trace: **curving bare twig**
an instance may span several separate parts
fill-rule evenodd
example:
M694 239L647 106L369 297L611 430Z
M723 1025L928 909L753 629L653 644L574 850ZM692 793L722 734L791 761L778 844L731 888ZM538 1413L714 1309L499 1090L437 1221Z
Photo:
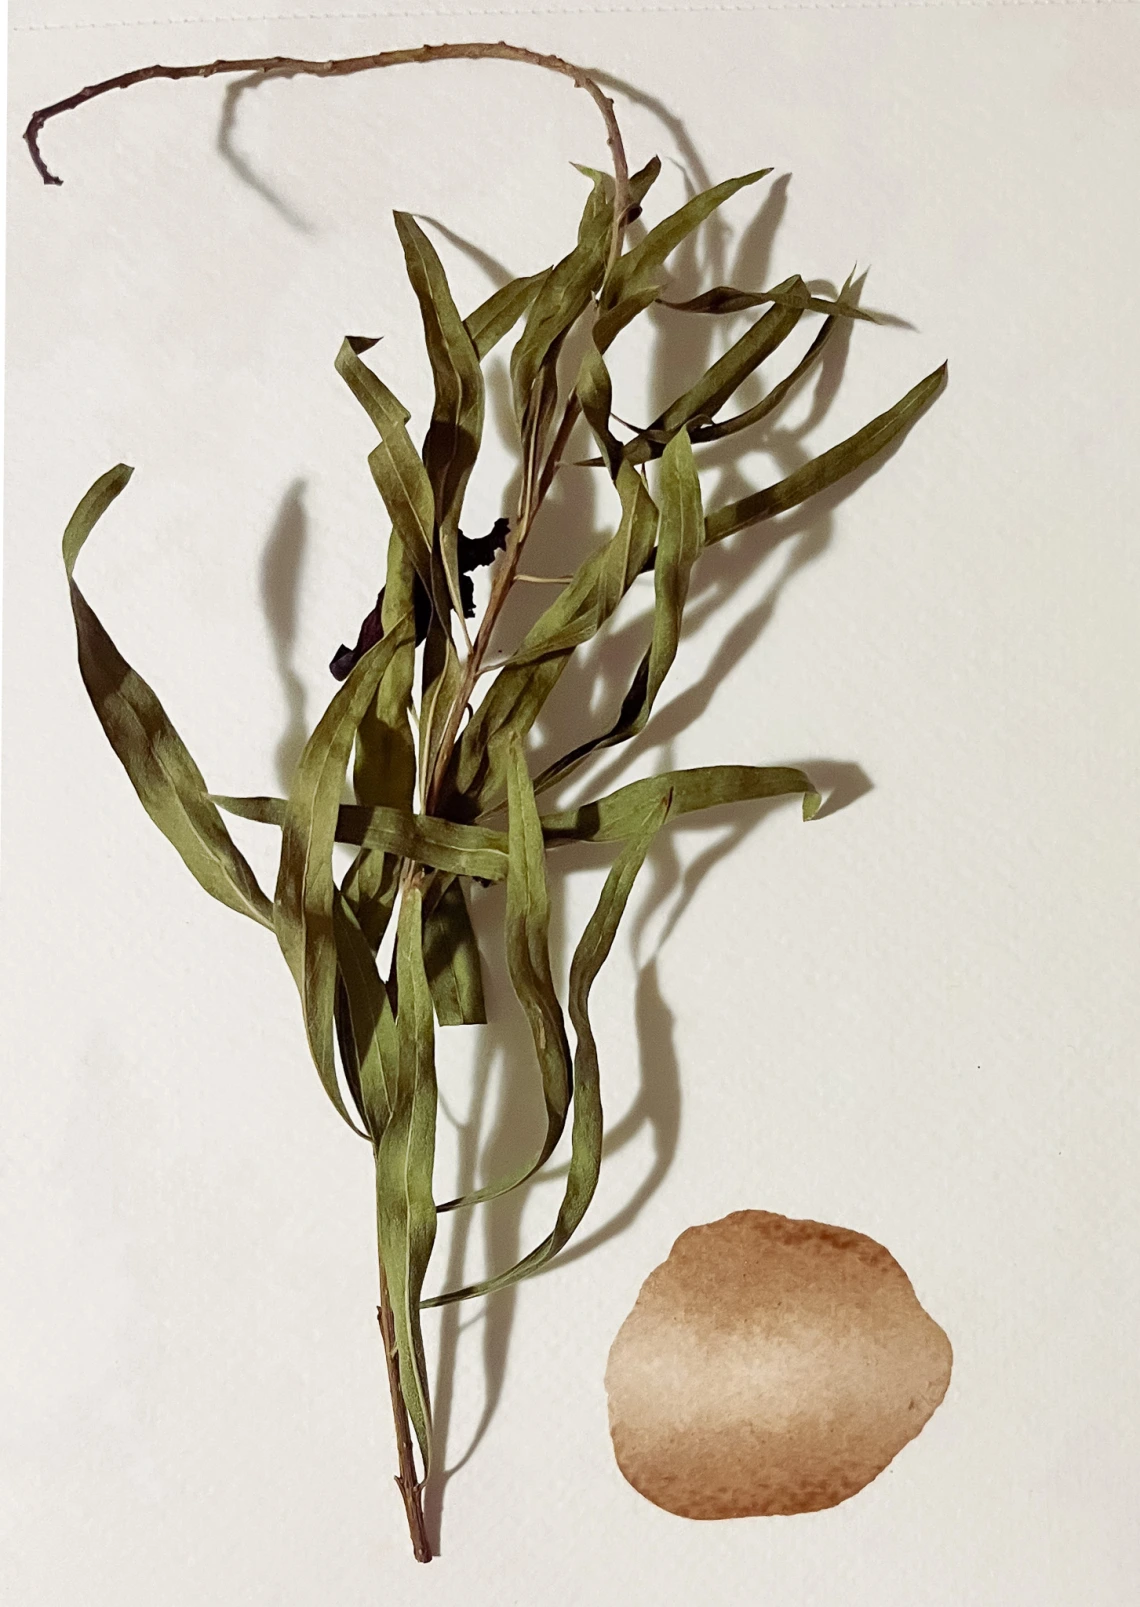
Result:
M611 264L620 253L631 204L627 158L612 100L586 70L560 57L499 41L427 45L346 58L319 60L281 56L254 58L222 58L209 63L177 66L157 65L139 68L87 86L76 93L33 113L23 134L33 162L45 184L59 186L64 181L47 166L40 149L40 135L48 120L81 106L102 94L158 79L177 80L238 73L259 73L267 77L303 75L340 77L391 66L461 59L499 59L538 67L561 74L591 96L603 118L615 173L614 218L610 257Z

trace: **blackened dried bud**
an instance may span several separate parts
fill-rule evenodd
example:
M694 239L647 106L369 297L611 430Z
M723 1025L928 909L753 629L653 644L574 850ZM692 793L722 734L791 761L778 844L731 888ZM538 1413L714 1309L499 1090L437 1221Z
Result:
M497 519L486 537L472 539L466 537L462 531L458 531L457 560L460 576L465 575L475 568L489 565L505 546L510 529L509 519L502 517Z
M360 628L355 646L351 649L342 643L329 664L330 673L339 681L345 680L362 656L382 639L383 633L381 615L384 593L381 588L374 607L365 618Z
M417 646L426 639L433 614L432 604L427 590L417 576L414 582L413 592L414 640Z
M344 681L365 653L383 638L384 632L381 617L384 595L382 587L374 606L362 623L355 646L351 649L342 643L329 665L330 672L339 681ZM413 607L416 645L422 643L426 638L432 611L430 600L425 589L417 578L413 590Z
M490 532L482 538L468 539L461 530L457 532L457 564L459 575L460 600L465 618L473 618L475 611L474 588L470 573L473 569L490 565L505 546L510 529L509 519L502 517L496 520ZM352 649L341 643L329 666L332 675L339 681L345 680L362 656L384 636L381 615L384 593L382 589L373 608L362 623L356 644ZM422 643L426 638L432 615L432 604L427 592L417 576L413 590L413 602L416 645Z

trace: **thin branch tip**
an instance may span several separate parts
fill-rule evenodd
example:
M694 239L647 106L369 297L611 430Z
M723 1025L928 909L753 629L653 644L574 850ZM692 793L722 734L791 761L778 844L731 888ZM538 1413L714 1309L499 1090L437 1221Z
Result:
M107 92L158 79L177 80L238 73L262 75L339 77L389 66L450 60L498 59L540 67L560 74L590 95L602 116L615 169L614 227L611 261L619 254L630 203L628 165L612 98L605 95L597 81L584 69L556 55L537 52L502 41L428 45L361 56L319 60L289 57L220 58L212 62L178 66L154 65L133 70L87 86L71 96L34 112L24 135L31 158L45 184L59 185L63 181L46 166L39 148L39 138L46 121Z

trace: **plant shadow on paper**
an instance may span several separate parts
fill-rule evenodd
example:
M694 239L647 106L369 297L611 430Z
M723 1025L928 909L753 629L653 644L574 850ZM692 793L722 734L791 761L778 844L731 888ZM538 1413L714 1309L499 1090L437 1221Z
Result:
M630 912L627 940L635 963L634 1007L640 1079L633 1101L607 1129L606 1155L647 1138L650 1160L640 1182L606 1221L591 1222L553 1264L553 1270L596 1250L632 1224L669 1172L681 1130L682 1090L673 1037L673 1015L658 983L658 957L706 875L758 828L774 809L794 807L786 798L709 811L698 829L718 833L686 865L677 849L683 822L661 833L647 860L650 880ZM783 563L759 596L722 636L695 682L657 708L641 736L594 756L587 789L594 796L618 786L638 759L653 752L656 771L672 767L674 744L706 710L730 674L751 654L791 581L829 549L837 507L891 457L898 444L792 513L710 548L694 571L682 634L689 639L782 551ZM514 1171L532 1150L542 1126L531 1066L533 1047L507 978L500 940L503 888L484 889L471 902L485 962L489 1025L481 1028L466 1112L444 1111L457 1126L457 1194ZM484 1300L444 1307L440 1320L434 1416L443 1470L430 1485L425 1509L437 1548L446 1483L468 1462L491 1425L504 1385L518 1286ZM534 769L542 766L612 720L647 640L645 614L626 620L621 612L609 631L575 655L534 731ZM304 734L304 691L293 661L299 569L305 543L304 485L296 481L284 496L263 559L263 598L289 716L277 753L278 781L285 787ZM715 214L670 259L670 289L679 298L724 281L750 290L770 283L774 243L787 204L788 178L771 179L756 215L737 240ZM597 471L566 467L537 528L528 568L562 574L572 571L599 538L610 512L596 496L604 484ZM453 1287L469 1280L473 1235L481 1233L487 1271L501 1270L523 1255L522 1216L529 1196L565 1176L559 1170L475 1211L454 1212L438 1287ZM654 308L650 406L658 409L683 390L714 358L725 321ZM852 329L846 323L829 344L791 427L774 414L762 439L779 479L809 460L808 438L827 417L843 374ZM873 784L857 764L814 755L733 753L723 761L801 764L826 796L817 820L833 815L870 791ZM455 1371L461 1343L476 1326L481 1330L485 1391L482 1415L465 1445L448 1460ZM236 174L292 228L308 227L237 151L234 142L239 97L256 79L229 89L217 147ZM736 437L700 449L707 505L716 507L756 488L744 470ZM651 112L668 135L691 194L712 183L681 121L651 97L601 73L602 83ZM516 640L550 599L550 587L516 586L500 627L502 641ZM505 361L488 362L488 427L509 440L513 431ZM423 220L453 247L465 253L498 285L513 271L432 218ZM562 849L549 863L557 871L596 869L613 857L595 848ZM557 896L552 937L556 967L574 940L560 925ZM375 585L360 599L362 615L375 599ZM819 293L835 294L835 286L812 280ZM574 439L590 450L585 431Z

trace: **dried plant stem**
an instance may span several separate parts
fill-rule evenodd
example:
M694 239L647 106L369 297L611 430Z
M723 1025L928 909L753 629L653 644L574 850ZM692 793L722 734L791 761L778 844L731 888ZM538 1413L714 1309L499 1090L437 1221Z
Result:
M396 1436L399 1472L394 1478L404 1503L414 1555L418 1562L432 1561L433 1553L426 1529L422 1501L422 1485L417 1476L411 1432L400 1383L398 1348L386 1279L381 1267L380 1278L380 1303L377 1313L385 1359Z
M441 738L437 758L425 799L425 811L430 814L437 803L462 718L483 668L497 621L514 582L523 547L535 518L550 488L581 410L576 392L572 392L566 402L558 430L540 473L535 476L532 466L525 476L522 502L515 529L512 533L502 560L495 570L491 592L475 641L466 659L463 676L449 712Z
M461 681L450 708L441 736L436 760L424 800L425 813L431 814L436 806L464 711L468 705L488 651L496 623L512 586L523 546L540 504L536 497L523 504L516 527L508 541L504 554L493 575L491 591L471 652L467 656Z
M240 73L260 73L266 76L311 75L321 77L342 77L389 66L463 59L478 60L497 59L535 66L561 74L591 96L603 118L615 176L614 225L610 251L611 263L619 255L630 204L628 164L612 101L586 70L556 55L537 52L500 41L427 45L360 56L323 60L288 57L221 58L210 63L174 66L154 65L138 69L92 84L53 104L34 112L23 134L32 159L45 184L60 185L63 181L49 169L40 152L39 137L47 121L110 91L158 79L177 80Z

